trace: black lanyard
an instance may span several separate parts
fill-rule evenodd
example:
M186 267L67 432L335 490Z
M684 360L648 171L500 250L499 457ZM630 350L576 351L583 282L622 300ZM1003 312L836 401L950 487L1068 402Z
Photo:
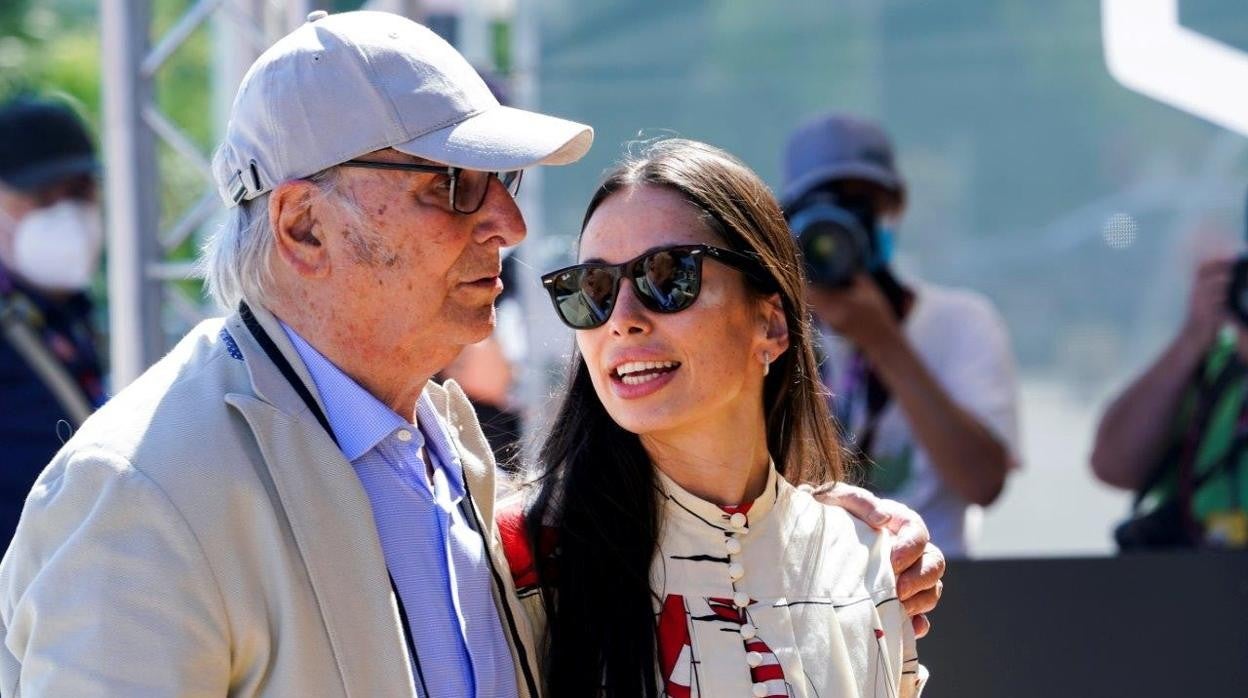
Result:
M254 338L337 446L338 441L325 415L307 387L244 302L240 304L238 312L242 320ZM481 537L495 586L502 600L501 604L518 657L530 696L536 697L538 693L535 679L530 669L525 647L521 640L515 619L505 596L503 581L490 556L489 543L482 531L470 489L465 487L465 495L460 502L460 509L470 528ZM419 681L422 694L425 698L433 698L426 684L407 613L393 577L388 571L389 580L397 606L405 639Z

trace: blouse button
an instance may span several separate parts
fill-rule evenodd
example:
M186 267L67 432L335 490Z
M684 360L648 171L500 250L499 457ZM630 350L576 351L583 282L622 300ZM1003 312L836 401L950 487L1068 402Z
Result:
M739 563L733 563L729 565L728 573L731 580L735 582L743 577L745 573L743 566Z
M754 625L749 623L746 623L741 626L739 631L742 637L746 640L751 640L757 635L757 631Z
M731 526L736 529L744 529L748 522L746 515L740 512L732 514L729 521Z
M752 687L752 695L758 698L765 698L768 694L768 690L765 683L760 682L758 683L754 683Z
M743 592L736 592L733 599L734 605L740 608L744 608L749 605L749 595Z
M731 555L739 554L742 550L742 545L740 541L735 538L727 538L725 542L727 552Z
M746 660L749 667L754 668L760 666L763 660L761 653L755 651L747 652Z

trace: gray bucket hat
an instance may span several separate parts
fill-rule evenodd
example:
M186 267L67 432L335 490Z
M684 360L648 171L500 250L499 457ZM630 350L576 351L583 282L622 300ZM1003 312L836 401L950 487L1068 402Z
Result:
M846 179L859 179L875 183L903 197L905 193L905 182L896 169L892 144L886 133L877 124L840 113L830 113L818 117L798 127L788 139L783 166L784 178L781 196L781 206L789 207L815 188L832 181Z

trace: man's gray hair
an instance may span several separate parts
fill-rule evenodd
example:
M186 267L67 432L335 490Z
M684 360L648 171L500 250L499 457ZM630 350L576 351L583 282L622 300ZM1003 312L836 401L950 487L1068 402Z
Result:
M267 305L272 279L271 257L275 240L268 212L270 192L229 209L227 221L208 239L203 248L200 268L206 283L206 291L225 312L234 311L242 300L261 305ZM327 193L336 189L338 169L331 167L306 178Z

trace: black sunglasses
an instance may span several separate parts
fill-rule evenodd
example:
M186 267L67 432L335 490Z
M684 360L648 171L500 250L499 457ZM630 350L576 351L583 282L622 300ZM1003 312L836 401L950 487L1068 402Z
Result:
M772 290L776 287L774 280L766 271L756 254L736 252L708 245L699 244L667 247L649 251L631 260L619 264L591 263L578 264L542 275L542 281L562 322L572 328L580 330L599 327L608 320L617 301L621 278L632 280L636 294L644 307L657 313L675 313L689 308L699 296L702 279L702 259L707 257L741 271L765 289Z
M486 197L491 179L497 177L512 196L518 196L523 170L499 172L491 172L467 169L443 165L434 165L356 160L348 160L338 166L443 174L449 178L449 204L452 211L462 214L471 214L477 212L483 204Z

